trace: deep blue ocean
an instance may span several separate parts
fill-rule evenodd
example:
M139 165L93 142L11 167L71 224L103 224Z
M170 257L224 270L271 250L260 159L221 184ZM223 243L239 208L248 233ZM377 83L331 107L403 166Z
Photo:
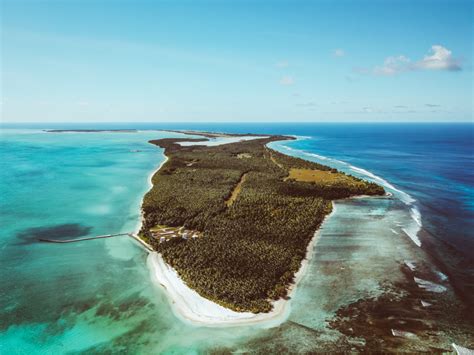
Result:
M17 353L87 352L91 350L101 352L127 349L138 353L152 350L184 352L224 348L245 350L256 333L251 328L236 331L214 330L211 336L208 330L180 324L169 309L165 296L147 283L149 277L145 263L146 255L128 238L57 247L35 243L36 238L45 235L77 237L133 230L138 223L140 201L148 187L147 179L163 160L162 152L146 143L150 139L174 135L152 130L161 129L181 129L244 133L296 135L298 140L279 143L277 148L283 152L323 163L382 184L408 206L407 213L418 226L416 233L422 248L440 271L445 274L464 301L473 303L474 285L474 123L440 124L371 124L241 123L237 124L199 123L111 124L40 124L3 126L0 149L1 161L0 200L2 230L0 234L2 281L0 296L2 302L0 352ZM400 214L381 203L376 207L360 202L341 204L338 214L325 229L335 231L344 213L354 213L347 205L355 204L375 215L378 224L386 212L394 226L398 224L409 234ZM143 131L139 133L79 133L53 134L40 131L47 128L66 129L114 129L135 128ZM306 292L304 284L296 298L292 317L302 322L308 315L304 308L298 309L298 300L308 300L317 287L308 283ZM314 327L325 316L322 312L307 321L306 326ZM400 243L392 237L384 239L387 247ZM364 233L362 228L353 235Z

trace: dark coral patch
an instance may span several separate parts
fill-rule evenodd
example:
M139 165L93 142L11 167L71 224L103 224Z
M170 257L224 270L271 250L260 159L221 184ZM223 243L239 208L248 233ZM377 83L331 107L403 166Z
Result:
M40 239L46 238L49 239L71 239L80 237L88 235L93 227L86 226L76 223L69 223L67 224L63 224L51 226L46 226L29 228L21 231L15 236L20 240L17 244L20 245L26 245L36 243Z

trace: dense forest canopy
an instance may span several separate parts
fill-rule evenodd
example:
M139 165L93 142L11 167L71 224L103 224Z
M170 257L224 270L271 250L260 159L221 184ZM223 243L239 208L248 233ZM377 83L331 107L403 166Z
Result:
M142 207L144 218L141 236L149 242L178 273L185 282L203 296L236 311L267 312L271 310L271 301L287 296L288 289L306 254L307 247L315 232L332 207L331 200L358 195L381 195L385 193L382 187L342 173L323 165L284 155L267 147L269 142L294 138L282 136L271 136L267 138L244 141L216 146L179 146L179 141L204 141L208 139L162 139L149 142L165 149L169 159L152 178L153 187L145 196ZM182 227L201 233L199 238L173 238L165 241L155 238L152 231L157 226Z

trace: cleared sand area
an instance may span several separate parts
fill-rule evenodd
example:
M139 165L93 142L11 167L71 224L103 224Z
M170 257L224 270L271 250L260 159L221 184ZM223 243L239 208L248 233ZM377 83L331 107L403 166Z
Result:
M326 183L332 184L335 183L354 183L354 179L342 173L336 172L319 170L305 169L291 168L288 177L284 180L294 180L303 182Z
M271 153L270 152L270 157L271 161L281 169L284 169L283 165L277 162L277 161Z
M225 202L227 207L230 207L234 202L237 198L242 188L242 186L245 181L247 174L248 173L246 173L242 175L239 181L233 190L229 199Z

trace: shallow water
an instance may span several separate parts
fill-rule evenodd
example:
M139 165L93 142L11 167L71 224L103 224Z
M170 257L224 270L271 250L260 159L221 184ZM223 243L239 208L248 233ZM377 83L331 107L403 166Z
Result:
M120 237L68 244L39 243L36 239L45 236L58 239L132 231L137 229L140 202L148 187L149 176L163 160L162 150L147 143L149 139L179 135L168 132L107 133L46 133L36 130L3 130L1 146L1 195L0 268L1 277L0 296L1 312L0 353L44 353L125 351L135 353L165 352L170 353L187 353L224 350L299 351L330 349L339 343L346 347L359 340L348 339L327 324L339 308L361 298L381 294L385 282L394 282L403 278L400 267L407 260L415 263L426 260L426 256L408 235L419 228L413 208L417 205L402 191L393 190L394 198L359 199L337 202L335 213L324 223L306 274L291 301L291 313L287 322L276 328L262 330L259 326L216 329L185 324L173 314L164 291L152 285L146 263L146 253L129 237ZM345 163L332 162L336 167L367 176L366 172L358 172ZM294 155L303 156L302 152L292 151ZM462 345L464 339L454 339ZM324 158L304 156L316 160Z
M155 132L123 133L47 133L29 130L4 130L2 137L1 152L2 160L0 189L2 217L2 228L0 232L1 312L0 353L46 354L67 352L114 351L125 350L136 353L145 353L153 351L186 352L217 346L231 346L236 339L249 337L254 330L248 328L211 330L182 323L172 312L164 291L153 286L146 262L147 253L130 238L125 236L67 244L38 243L38 238L67 239L113 233L136 231L138 224L141 199L149 187L148 182L150 175L164 159L161 149L146 143L150 139L178 136L178 134Z

